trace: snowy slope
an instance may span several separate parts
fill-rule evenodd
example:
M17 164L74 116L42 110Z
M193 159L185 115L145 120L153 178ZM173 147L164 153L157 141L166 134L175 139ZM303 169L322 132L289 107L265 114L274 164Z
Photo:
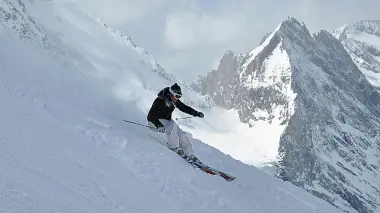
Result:
M121 122L122 117L144 124L147 109L159 88L168 85L174 77L167 74L141 49L133 45L129 39L118 36L94 18L79 10L72 4L64 3L44 2L45 6L29 5L29 1L25 1L26 6L23 10L22 1L1 1L0 11L12 11L14 20L0 18L0 97L2 101L0 107L0 187L0 212L166 212L301 212L340 212L324 201L316 198L304 191L233 159L198 140L193 140L195 152L207 163L239 177L233 182L229 183L218 177L209 176L194 169L162 145L165 139L163 135L153 133L144 128ZM24 38L24 32L13 26L35 26L39 28L25 28L32 36ZM45 12L44 20L37 15Z

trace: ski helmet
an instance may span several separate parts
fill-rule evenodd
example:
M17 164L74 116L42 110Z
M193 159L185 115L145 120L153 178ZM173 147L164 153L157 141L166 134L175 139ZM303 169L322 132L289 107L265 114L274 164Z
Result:
M182 94L180 86L176 83L174 84L169 88L169 92L176 98L179 99L177 98L181 98Z

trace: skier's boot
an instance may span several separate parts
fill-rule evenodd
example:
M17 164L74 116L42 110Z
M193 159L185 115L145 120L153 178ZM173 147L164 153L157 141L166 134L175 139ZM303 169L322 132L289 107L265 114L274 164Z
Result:
M172 150L175 152L183 158L186 158L187 157L185 153L182 148L178 147L177 147Z
M194 155L188 157L188 161L191 163L196 163L194 164L202 165L202 162Z

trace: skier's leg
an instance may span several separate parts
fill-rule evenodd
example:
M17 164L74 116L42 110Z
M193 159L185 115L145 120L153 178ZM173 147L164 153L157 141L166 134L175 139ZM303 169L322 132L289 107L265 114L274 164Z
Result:
M193 149L190 141L186 134L181 128L177 127L178 135L179 139L179 143L180 147L184 150L185 154L190 157L193 156ZM175 125L177 125L176 123Z
M168 141L167 144L169 149L174 149L179 146L178 129L178 127L173 120L159 119L162 124L163 124L165 128L165 132L167 136Z
M194 155L192 146L191 141L187 135L182 129L178 127L178 131L179 141L180 147L183 149L188 161L191 162L199 164L197 165L202 165L203 163Z

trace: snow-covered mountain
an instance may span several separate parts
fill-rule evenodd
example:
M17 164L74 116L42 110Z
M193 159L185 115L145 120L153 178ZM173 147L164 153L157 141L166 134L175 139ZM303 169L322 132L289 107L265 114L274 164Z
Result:
M40 1L2 0L0 4L0 141L0 212L30 213L35 212L86 212L90 213L101 212L158 212L260 212L264 213L285 212L341 212L327 203L300 189L234 159L196 139L192 140L195 152L201 160L226 172L236 175L238 179L229 183L218 177L210 176L193 168L164 146L165 136L136 125L125 123L120 119L127 119L141 123L146 123L146 113L159 89L170 84L175 77L168 74L155 62L154 58L138 47L129 38L122 35L68 1ZM185 89L185 94L194 93L184 100L197 108L208 103L190 90ZM182 124L182 128L196 129L202 121ZM204 118L204 126L214 123ZM213 113L205 109L206 116ZM182 114L176 113L176 118Z
M370 82L376 87L380 88L380 20L364 20L351 25L346 25L333 31L334 36L341 41L347 51L351 56L356 65L358 66Z
M305 25L290 17L279 25L273 32L266 36L260 46L243 55L228 51L221 60L219 67L193 85L194 89L207 96L223 107L236 109L239 113L240 120L250 126L252 130L257 132L258 137L253 136L250 140L245 141L247 146L252 143L261 144L271 144L270 157L268 162L277 166L277 176L307 190L313 194L348 212L373 212L380 204L380 133L380 95L358 68L341 43L325 30L311 35ZM264 125L274 130L265 136L256 129L262 130ZM257 154L252 151L251 155Z

